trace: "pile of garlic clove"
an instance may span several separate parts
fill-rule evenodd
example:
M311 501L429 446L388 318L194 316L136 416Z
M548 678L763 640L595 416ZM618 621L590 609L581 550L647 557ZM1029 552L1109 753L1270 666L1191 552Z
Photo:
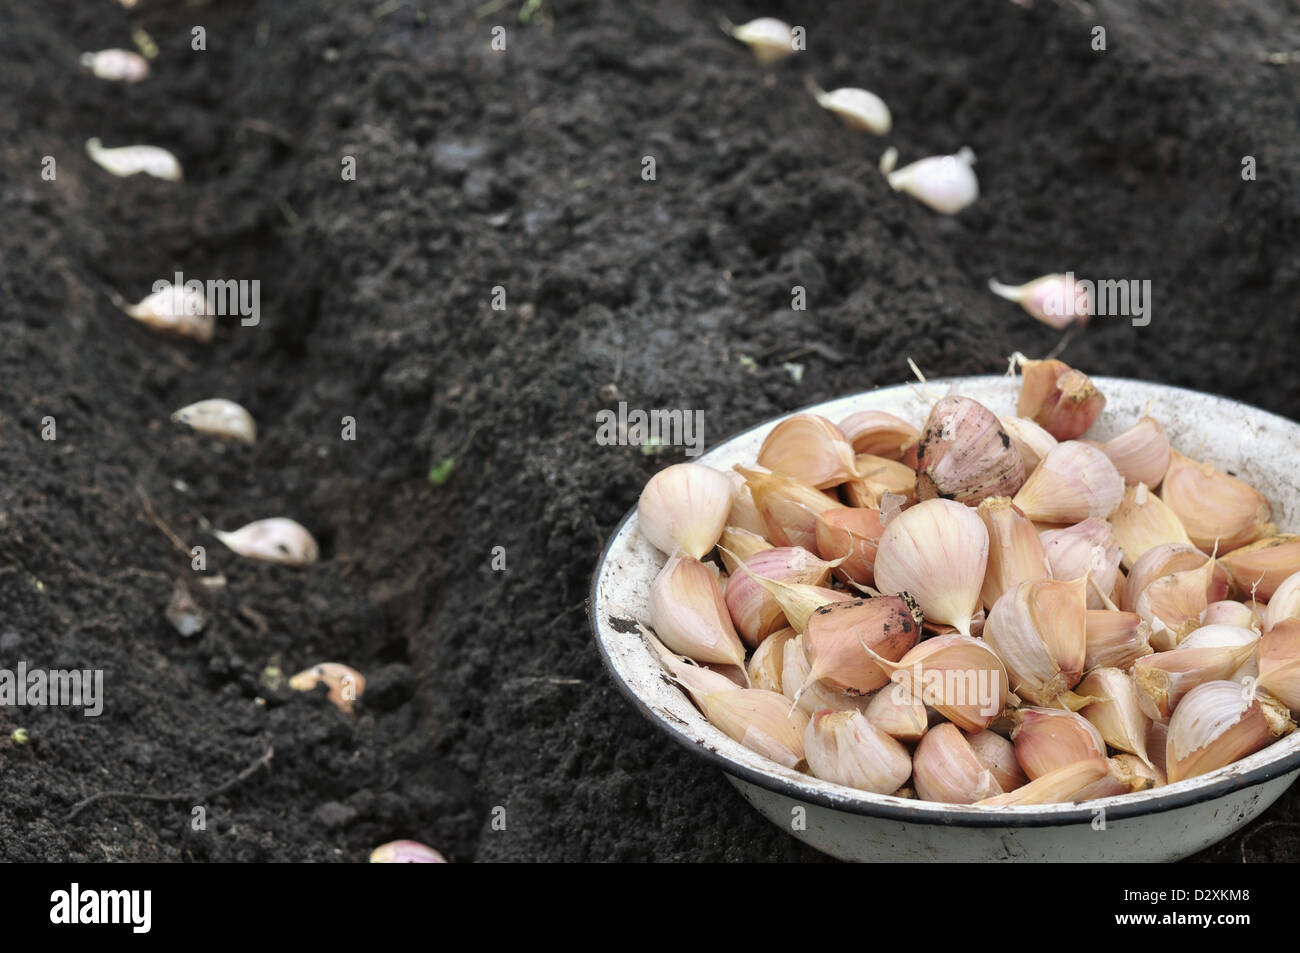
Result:
M673 465L652 476L638 502L641 535L669 557L650 588L647 638L668 674L718 730L778 764L856 789L946 803L1000 806L1077 802L1141 791L1205 774L1254 753L1295 729L1293 713L1300 710L1300 536L1278 534L1267 497L1238 478L1178 452L1151 413L1105 443L1086 439L1106 400L1088 376L1060 361L1017 358L1022 376L1016 416L1001 418L971 398L951 394L935 402L920 428L880 410L855 413L838 424L804 412L772 428L754 464L726 474L696 462Z

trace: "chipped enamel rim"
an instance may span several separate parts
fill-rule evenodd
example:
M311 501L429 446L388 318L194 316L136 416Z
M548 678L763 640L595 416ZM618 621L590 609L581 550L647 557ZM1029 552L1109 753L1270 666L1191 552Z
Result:
M667 675L633 622L648 620L647 601L650 584L666 558L640 535L633 505L607 543L593 576L588 611L597 646L615 683L641 713L676 742L729 775L793 799L841 812L923 824L985 828L1045 827L1090 822L1101 807L1108 821L1170 811L1210 800L1300 770L1300 730L1243 760L1202 776L1144 792L1082 802L989 809L871 794L821 780L774 763L734 741L709 723ZM1292 461L1300 442L1300 424L1223 397L1129 379L1093 377L1108 403L1088 437L1106 440L1137 422L1149 405L1181 452L1234 473L1270 497L1279 531L1300 532L1300 473ZM735 463L753 463L767 431L793 413L814 412L837 422L857 410L884 410L917 424L927 416L929 403L951 390L980 401L1000 416L1013 415L1020 382L1005 375L936 379L920 391L916 385L898 385L812 405L755 426L722 442L696 461L726 471Z

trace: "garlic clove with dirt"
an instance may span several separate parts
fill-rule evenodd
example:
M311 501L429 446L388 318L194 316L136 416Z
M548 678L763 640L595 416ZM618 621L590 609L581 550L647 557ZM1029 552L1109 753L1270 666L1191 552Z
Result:
M994 294L1018 304L1035 319L1057 330L1062 330L1072 324L1085 325L1094 311L1092 299L1085 286L1078 285L1070 275L1049 274L1018 286L1006 285L993 278L989 278L988 287Z
M1028 478L1012 501L1034 522L1056 524L1075 524L1092 517L1107 518L1118 507L1124 496L1124 481L1106 455L1097 448L1075 440L1065 440L1053 449Z
M1167 721L1187 694L1197 686L1212 681L1228 680L1256 651L1261 636L1252 630L1232 625L1213 625L1199 628L1174 648L1139 659L1133 666L1132 672L1141 708L1152 720Z
M980 502L976 511L987 527L989 538L989 554L986 572L981 590L981 600L985 608L990 610L1003 593L1023 583L1048 578L1048 562L1039 533L1025 515L1006 497L989 497Z
M369 863L447 863L445 859L438 851L419 842L411 840L395 840L376 847L369 856Z
M934 406L926 422L918 448L916 486L917 497L922 500L940 497L973 506L988 497L1013 495L1025 482L1024 462L996 416L981 404L968 398L954 395L942 398Z
M1135 755L1149 765L1151 760L1146 747L1146 739L1151 719L1142 710L1139 692L1132 676L1117 668L1107 667L1091 671L1076 687L1077 695L1097 699L1081 709L1079 713L1097 729L1106 744L1121 751Z
M747 45L761 66L771 66L791 56L797 51L793 28L788 24L778 19L770 17L761 17L739 25L732 25L724 22L723 29L737 40Z
M865 454L894 460L914 467L916 447L920 439L920 432L909 423L891 414L881 411L868 410L855 412L839 422L838 427L853 448L855 454Z
M1068 582L1045 580L1024 583L1003 595L990 612L982 636L1004 663L1010 680L1010 691L1043 707L1061 706L1082 675L1086 653L1086 578Z
M1018 398L1017 415L1033 420L1059 441L1073 441L1087 431L1100 415L1105 405L1105 398L1086 375L1055 359L1034 361L1017 354L1015 358L1022 372L1021 390Z
M328 689L327 698L343 712L352 713L355 701L361 697L365 688L366 680L358 671L341 663L321 663L296 674L289 679L289 687L295 691L311 691L323 683Z
M823 514L829 509L844 508L842 504L816 488L786 475L737 465L734 469L744 477L751 492L754 503L767 528L767 536L776 546L799 546L810 551L816 551L816 514Z
M682 463L664 468L650 478L639 497L637 509L638 526L643 536L662 552L671 555L679 551L696 560L703 558L716 544L729 516L733 503L733 486L727 475L702 464Z
M895 663L915 646L920 638L922 618L921 611L912 598L905 594L840 602L821 607L811 615L803 632L804 649L811 665L803 687L820 680L837 690L861 695L877 690L889 683L890 676L875 660L880 657Z
M1080 715L1068 710L1026 707L1017 709L1010 715L1014 727L1011 736L1018 762L1029 779L1033 780L1074 763L1107 756L1105 741L1096 727Z
M1166 751L1166 772L1169 784L1203 775L1254 753L1295 728L1288 712L1278 701L1259 691L1249 691L1233 681L1210 681L1193 688L1183 699L1170 718Z
M215 529L212 534L229 549L243 557L298 567L315 563L319 557L319 547L313 536L300 524L290 518L276 517L255 521L228 533Z
M256 427L253 417L244 407L228 399L214 398L191 403L174 412L170 418L173 422L186 424L198 432L251 444L256 442Z
M1109 519L1115 537L1123 552L1122 564L1125 570L1130 570L1146 552L1158 546L1171 543L1191 544L1190 540L1178 515L1143 482L1128 485L1121 502Z
M992 774L1002 791L1009 792L1027 783L1028 779L1018 761L1013 743L995 732L987 729L966 736L971 749L980 764Z
M81 65L89 70L96 77L104 80L131 83L140 82L149 75L150 69L147 59L134 51L113 48L94 52L83 53L80 58Z
M853 448L836 425L821 416L805 413L784 419L769 432L758 453L757 463L773 472L782 473L818 489L832 488L857 476Z
M1171 455L1170 441L1163 427L1151 415L1146 415L1130 429L1102 444L1102 449L1111 460L1129 485L1142 483L1153 489L1160 484L1168 468Z
M745 651L728 612L716 572L695 559L679 555L669 558L651 585L649 601L650 621L659 639L673 652L701 663L745 665Z
M705 695L698 701L708 721L743 746L788 768L795 768L804 758L804 735L810 718L802 711L791 707L790 702L784 695L758 689L741 689Z
M148 145L134 145L112 148L105 148L98 137L89 139L86 143L87 154L94 162L114 176L123 177L143 173L169 181L180 181L184 178L179 160L170 152L160 147Z
M917 601L927 620L948 625L966 635L970 635L972 618L979 608L989 549L988 531L977 512L959 503L938 498L924 501L900 513L886 525L880 539L874 568L877 587L882 593L895 595L907 592Z
M882 161L882 169L892 190L905 192L935 211L950 215L957 214L973 203L979 196L978 180L973 169L975 158L973 151L964 146L957 154L923 158L900 169L891 169L891 161Z
M896 740L876 727L859 711L822 711L814 714L805 731L804 750L811 774L821 779L877 794L891 794L904 784L912 772L912 760L906 748Z
M1179 518L1193 544L1204 552L1230 553L1276 531L1271 524L1271 505L1265 497L1247 483L1206 463L1201 463L1172 450L1171 460L1161 487L1161 498Z
M1300 571L1300 535L1283 534L1264 538L1220 557L1219 562L1229 574L1237 590L1246 595L1265 601L1272 599L1280 584L1289 577Z
M1024 417L1007 416L999 419L1000 423L1020 455L1025 467L1026 478L1033 473L1045 457L1058 445L1058 441L1038 424Z
M1086 577L1088 581L1088 609L1101 609L1105 607L1102 594L1110 593L1118 580L1122 551L1112 532L1112 527L1105 521L1095 516L1074 525L1057 530L1043 531L1040 536L1052 579L1068 581Z
M991 771L979 760L966 737L953 725L944 723L935 726L921 739L913 757L913 779L919 796L924 800L952 804L970 804L1004 792Z
M193 339L206 344L212 340L215 328L215 320L204 292L194 287L164 283L155 291L136 304L120 304L121 310L129 316L152 329L169 336Z
M850 128L878 135L887 135L892 129L892 116L886 104L879 96L865 89L849 87L838 88L827 92L810 79L806 85L820 107L833 113Z

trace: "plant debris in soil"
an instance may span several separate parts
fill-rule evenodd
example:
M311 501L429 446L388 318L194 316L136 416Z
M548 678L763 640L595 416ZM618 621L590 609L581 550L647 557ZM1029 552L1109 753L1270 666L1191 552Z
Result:
M133 11L105 2L0 3L0 334L0 667L102 669L104 714L59 708L0 709L0 856L7 860L360 861L385 840L417 838L454 860L812 860L821 857L761 818L725 782L642 721L605 677L584 616L587 582L603 543L651 473L682 453L596 443L596 412L618 406L703 410L706 445L793 407L909 378L908 356L931 377L1001 371L1014 350L1042 357L1062 340L985 286L1055 272L1152 282L1151 325L1098 317L1061 355L1082 370L1206 389L1300 418L1293 349L1300 292L1297 66L1266 53L1300 48L1300 29L1287 3L1123 2L737 4L547 0L543 3L143 0ZM190 277L261 281L260 322L223 318L210 346L161 338L117 311L178 271ZM958 218L941 217L888 188L875 163L891 143L905 160L973 148L982 196ZM301 570L238 559L208 532L279 514L301 521L321 542L321 562ZM1253 824L1199 856L1207 860L1296 860L1300 796L1294 789ZM866 85L888 102L896 122L887 140L851 132L810 100L806 72L823 86ZM808 51L767 72L715 25L770 14L807 27ZM108 176L83 151L91 137L167 147L185 168L184 183ZM168 421L175 408L212 396L239 401L258 419L257 444L225 444ZM368 679L356 716L285 687L283 675L323 661L347 662ZM78 65L82 51L129 46L140 29L158 46L150 78L134 85L101 82ZM167 619L178 583L206 624L186 638ZM793 287L806 290L807 311L790 309ZM1092 49L1094 25L1106 27L1107 49ZM206 570L192 569L192 546L205 547Z

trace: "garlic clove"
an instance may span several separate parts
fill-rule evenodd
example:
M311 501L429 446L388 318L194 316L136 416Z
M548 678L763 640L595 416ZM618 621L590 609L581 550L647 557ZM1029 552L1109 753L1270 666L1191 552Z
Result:
M1219 601L1209 604L1200 617L1201 626L1225 624L1263 631L1252 608L1243 603L1232 601Z
M1175 573L1201 568L1207 560L1207 556L1190 544L1162 544L1150 549L1138 559L1128 577L1121 607L1126 611L1134 611L1137 600L1149 585L1157 579ZM1218 601L1209 599L1211 593L1207 592L1207 601Z
M1219 562L1228 572L1236 589L1242 593L1264 601L1271 600L1278 587L1284 580L1300 571L1300 535L1277 535L1262 539L1220 557Z
M1013 791L975 802L981 806L997 807L1036 805L1074 801L1094 796L1089 790L1110 774L1111 766L1107 760L1098 758L1071 764L1033 780Z
M1300 711L1300 618L1283 620L1260 638L1258 653L1258 685L1293 711Z
M369 856L369 863L447 863L445 859L439 852L428 846L412 840L396 840L379 846L373 850Z
M1110 760L1122 765L1124 770L1131 772L1139 784L1145 789L1163 786L1168 783L1163 769L1145 761L1137 755L1121 753Z
M189 288L168 283L163 287L152 293L135 305L128 304L121 306L125 314L157 331L173 337L191 338L205 344L213 339L216 318L211 314L205 294L196 288Z
M1077 284L1071 275L1049 274L1019 286L1008 286L990 277L988 284L991 291L998 296L1017 303L1031 316L1050 327L1061 330L1076 322L1081 326L1086 324L1094 310L1092 301L1086 285Z
M886 104L879 96L864 89L848 87L834 89L828 92L819 88L810 78L807 84L818 105L834 114L850 128L879 135L887 135L892 127L892 116Z
M989 536L983 521L975 511L959 503L938 498L924 501L900 513L886 525L880 539L875 562L875 577L878 589L887 594L910 593L920 606L927 619L951 626L969 636L972 617L979 608L989 549Z
M741 689L705 695L700 699L700 705L706 717L714 726L745 747L788 768L795 768L804 758L804 735L810 718L801 710L791 708L789 700L783 695L759 689Z
M1086 578L1068 582L1046 580L1024 583L1003 595L990 612L984 631L984 639L1004 662L1010 681L1010 690L1042 707L1056 706L1081 677L1086 656Z
M653 475L642 491L637 505L638 526L643 536L658 549L669 555L681 551L693 559L702 559L716 544L725 525L733 503L733 486L726 475L703 464L683 463L669 466Z
M797 52L793 30L789 24L771 17L761 17L737 26L724 26L724 30L737 40L747 45L761 66L771 66L791 56Z
M1074 799L1081 802L1090 800L1115 796L1148 789L1154 785L1149 771L1139 772L1130 767L1129 762L1110 757L1106 762L1107 773L1092 784L1077 792Z
M745 530L762 537L766 537L768 533L767 525L757 508L748 484L742 475L733 470L729 470L725 473L732 485L732 504L727 520L727 525Z
M874 660L890 674L890 680L963 730L973 733L984 729L1002 712L1008 691L1007 671L997 653L982 640L958 634L936 636L920 642L895 664L873 653Z
M1153 720L1168 721L1186 695L1196 687L1207 682L1226 680L1253 655L1259 642L1259 634L1251 630L1231 625L1215 625L1199 628L1174 649L1142 658L1134 664L1132 672L1142 710Z
M796 637L797 633L792 628L785 628L766 637L754 651L746 666L746 671L752 687L779 693L783 693L783 678L784 646Z
M1141 481L1128 487L1120 504L1109 519L1115 537L1123 551L1123 568L1129 571L1145 553L1158 546L1172 543L1190 545L1191 541L1178 515Z
M171 181L181 181L183 177L181 165L175 156L164 148L147 145L133 145L106 149L98 137L87 140L85 147L88 155L94 162L114 176L126 177L140 173Z
M1085 618L1086 644L1084 672L1100 668L1115 668L1126 671L1139 659L1152 654L1153 650L1149 644L1150 626L1135 613L1119 611L1089 610Z
M648 630L641 626L640 631L654 650L672 680L688 692L698 705L703 696L724 691L736 690L745 686L737 684L726 675L704 667L672 652Z
M1268 603L1263 616L1263 631L1270 631L1290 619L1300 618L1300 571L1280 583Z
M1092 517L1107 518L1118 507L1124 496L1124 481L1106 455L1096 448L1082 442L1066 440L1053 449L1028 478L1012 501L1034 522L1057 524L1075 524Z
M989 554L986 571L981 590L981 600L986 609L990 610L1003 593L1023 583L1048 578L1048 562L1039 534L1024 514L1007 497L989 497L980 502L977 512L987 528L989 537Z
M1148 765L1150 758L1145 745L1150 719L1143 711L1140 702L1140 694L1132 677L1118 668L1108 667L1092 671L1080 683L1076 690L1078 694L1098 699L1080 710L1080 714L1094 725L1108 746L1135 755Z
M817 609L808 620L802 636L810 667L804 686L819 680L840 691L863 694L877 690L889 683L890 675L874 660L881 657L895 663L915 646L920 636L922 616L919 608L910 596L905 594L840 602Z
M1103 609L1104 605L1102 594L1111 592L1118 581L1122 552L1109 524L1104 520L1093 517L1070 527L1042 532L1040 536L1052 578L1067 582L1087 576L1090 583L1087 589L1088 609Z
M1035 471L1041 462L1058 444L1057 439L1033 421L1023 417L1003 417L998 420L1021 457L1025 467L1026 478Z
M1146 739L1146 747L1153 766L1163 774L1167 775L1166 758L1168 734L1168 724L1158 721L1150 721Z
M1087 431L1100 415L1105 405L1105 397L1095 387L1087 376L1058 360L1033 361L1017 356L1023 377L1016 415L1032 419L1059 441L1073 441Z
M864 710L867 719L878 728L897 740L910 743L918 742L928 730L929 720L924 704L898 684L891 684L872 695Z
M857 476L853 449L841 431L830 421L815 414L798 414L781 421L769 432L759 451L757 463L771 471L784 474L818 489L833 488Z
M790 626L798 632L803 632L811 615L819 608L831 603L854 599L850 594L825 587L796 582L787 583L776 580L755 572L747 563L737 565L737 575L747 577L767 591L775 600ZM729 586L735 582L731 579Z
M320 555L317 542L305 528L292 519L278 517L255 521L231 532L213 530L213 535L228 548L242 556L296 567L315 563Z
M859 411L839 422L838 427L852 446L855 453L887 458L914 467L916 447L920 439L920 432L910 424L891 414L881 411Z
M1265 497L1242 480L1218 470L1210 463L1200 463L1171 450L1171 461L1161 488L1161 498L1177 514L1193 544L1204 552L1229 553L1274 532L1271 523L1271 505Z
M1103 444L1102 449L1111 460L1129 485L1141 483L1153 488L1160 484L1168 468L1171 455L1170 441L1162 426L1153 417L1146 415L1133 427Z
M878 541L884 529L879 509L852 507L830 510L817 516L817 548L824 558L840 562L834 571L837 576L863 586L874 586L874 567Z
M893 494L908 498L914 497L917 476L914 469L900 462L866 454L858 454L855 458L855 466L859 475L843 484L844 496L856 508L880 508L886 494Z
M736 466L735 470L745 478L756 507L766 526L768 538L778 546L800 546L811 551L816 549L816 514L844 506L817 489L783 474L767 472Z
M175 422L183 423L202 433L237 440L251 444L256 442L256 426L251 414L239 404L226 399L214 398L190 404L174 412L170 419Z
M736 564L735 554L728 550L721 550L724 557L734 568L725 590L724 600L732 622L745 643L754 648L772 633L788 625L780 603L763 585L760 578L783 583L823 586L829 575L830 565L797 546L764 549L745 559L743 568Z
M1209 603L1209 593L1216 567L1213 560L1206 558L1200 567L1164 575L1150 582L1137 597L1134 608L1140 617L1152 626L1152 645L1159 651L1166 651L1175 646L1188 634L1200 626L1200 620Z
M916 487L917 496L923 500L939 497L974 506L987 497L1012 495L1024 484L1025 473L1023 460L994 414L977 402L960 396L949 396L938 400L927 419L918 448Z
M973 169L975 158L970 148L964 148L952 155L927 157L901 168L884 172L892 190L905 192L935 211L945 214L957 214L975 201L979 194L978 181Z
M148 77L150 69L148 62L144 57L133 51L115 48L92 52L83 53L80 58L81 65L91 71L96 77L104 80L131 83L139 82Z
M352 713L355 701L360 698L364 691L366 680L358 671L344 664L328 662L319 664L296 674L289 679L289 687L295 691L313 691L320 683L328 687L327 699L343 712Z
M811 667L807 657L805 635L797 635L783 643L782 654L781 694L790 699L792 704L811 716L822 710L864 710L867 703L866 698L839 690L828 682L809 679Z
M1011 734L1018 762L1029 779L1033 780L1076 762L1107 757L1105 743L1098 729L1086 719L1072 711L1031 707L1018 709L1011 715L1015 726Z
M989 771L1003 792L1009 792L1027 783L1028 779L1020 765L1015 753L1015 747L1012 742L991 730L985 730L967 736L967 740L973 753L983 767Z
M1232 763L1261 749L1277 738L1294 730L1295 724L1280 703L1265 694L1245 691L1239 683L1228 681L1210 681L1193 688L1182 700L1170 719L1166 752L1166 772L1170 783L1202 775Z
M913 779L918 794L923 800L957 804L970 804L1001 793L1002 789L991 771L981 763L965 736L953 724L938 724L922 738L913 757Z
M824 710L814 714L804 734L804 750L811 774L821 779L878 794L891 794L904 784L912 772L912 760L907 751L899 742L870 723L860 711L833 712Z
M768 551L775 548L763 536L735 526L727 525L723 530L717 542L726 571L730 574L734 573L739 562L745 561L758 552Z
M650 621L659 639L673 652L699 662L744 665L745 651L731 619L715 572L697 560L682 556L673 556L665 564L651 586L649 602Z

